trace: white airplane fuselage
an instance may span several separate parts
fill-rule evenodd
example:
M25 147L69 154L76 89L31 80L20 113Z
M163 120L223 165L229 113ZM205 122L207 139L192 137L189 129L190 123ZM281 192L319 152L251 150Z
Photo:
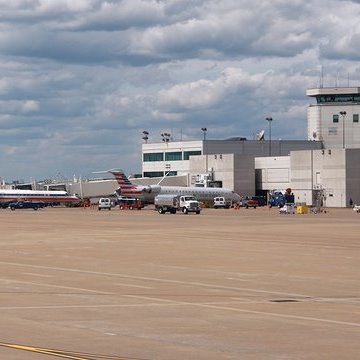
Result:
M55 202L68 202L79 201L80 199L74 195L70 195L64 191L55 191L33 190L9 189L0 189L0 202L4 202L22 200L32 201Z
M241 200L241 197L236 193L231 190L222 188L198 187L191 187L169 186L149 185L151 186L136 186L137 190L136 195L131 193L131 191L127 194L122 191L122 195L128 196L138 196L142 198L146 203L153 203L155 196L160 195L166 194L179 195L191 195L195 197L198 201L202 202L213 201L215 197L221 196L225 198L234 202L237 202Z

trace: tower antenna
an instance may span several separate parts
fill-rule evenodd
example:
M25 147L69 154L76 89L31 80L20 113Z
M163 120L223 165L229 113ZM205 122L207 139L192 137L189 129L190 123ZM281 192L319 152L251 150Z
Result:
M323 67L321 64L320 82L320 88L323 88L323 79L324 75L323 72Z

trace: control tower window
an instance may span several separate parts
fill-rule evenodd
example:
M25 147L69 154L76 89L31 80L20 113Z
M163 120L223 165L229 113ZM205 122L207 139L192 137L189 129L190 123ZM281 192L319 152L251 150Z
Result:
M316 96L317 103L334 103L338 102L343 103L356 103L360 102L360 95L358 94L337 94L335 95L320 95Z

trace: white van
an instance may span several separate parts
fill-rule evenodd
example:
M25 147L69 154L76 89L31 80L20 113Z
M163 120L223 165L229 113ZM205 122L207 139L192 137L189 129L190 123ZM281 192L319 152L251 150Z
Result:
M99 211L103 209L106 209L111 210L111 200L108 198L100 198L98 204L98 209Z
M226 200L225 197L215 197L214 200L214 208L230 208L231 206L231 202Z

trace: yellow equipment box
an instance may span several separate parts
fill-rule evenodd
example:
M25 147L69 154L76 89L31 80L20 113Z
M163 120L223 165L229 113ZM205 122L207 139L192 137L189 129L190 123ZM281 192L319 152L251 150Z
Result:
M307 214L308 212L308 207L306 206L297 206L297 214Z

